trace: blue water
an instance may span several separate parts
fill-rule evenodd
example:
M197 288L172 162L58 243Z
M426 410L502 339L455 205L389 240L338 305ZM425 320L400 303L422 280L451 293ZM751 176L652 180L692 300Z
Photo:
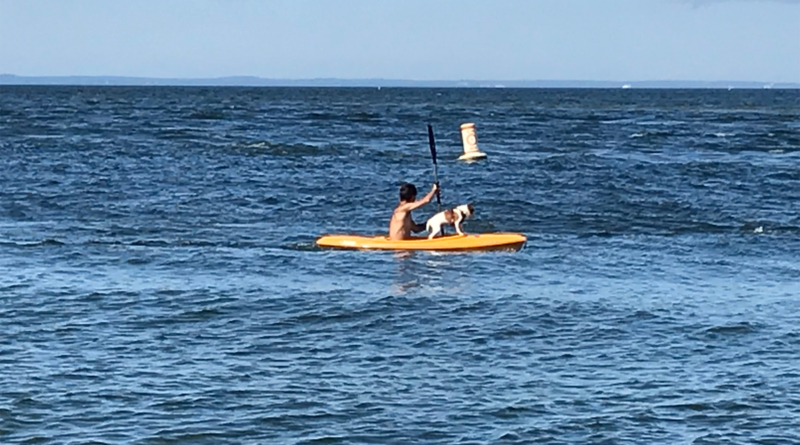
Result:
M0 87L0 443L141 444L332 444L725 443L800 444L800 90L611 90ZM401 182L410 180L426 191L433 180L425 127L429 122L437 134L444 205L474 203L477 215L464 226L468 232L520 231L530 238L522 252L447 254L328 251L315 248L313 239L325 233L384 233ZM476 122L479 146L490 156L484 163L460 164L460 123ZM431 204L415 214L419 222L436 212Z

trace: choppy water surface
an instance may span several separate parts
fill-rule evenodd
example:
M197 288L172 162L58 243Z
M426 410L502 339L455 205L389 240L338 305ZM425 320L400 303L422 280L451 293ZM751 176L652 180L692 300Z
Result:
M511 443L800 443L800 91L125 88L1 87L0 106L0 443L126 443L139 444L298 443L465 444ZM427 189L433 177L425 135L428 122L434 125L441 157L439 170L445 204L474 203L478 215L464 227L471 232L515 231L529 236L527 247L519 253L411 254L322 251L312 243L323 232L376 233L384 231L401 181ZM474 121L487 162L461 165L459 124ZM416 214L419 221L435 212L433 204Z

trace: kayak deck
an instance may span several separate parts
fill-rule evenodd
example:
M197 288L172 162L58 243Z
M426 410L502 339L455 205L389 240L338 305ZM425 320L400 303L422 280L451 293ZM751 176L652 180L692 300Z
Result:
M487 233L485 234L447 235L430 240L425 237L419 237L403 240L391 240L385 236L371 237L356 235L325 235L316 240L317 246L331 248L361 250L396 250L449 251L520 250L528 239L523 235L516 233Z

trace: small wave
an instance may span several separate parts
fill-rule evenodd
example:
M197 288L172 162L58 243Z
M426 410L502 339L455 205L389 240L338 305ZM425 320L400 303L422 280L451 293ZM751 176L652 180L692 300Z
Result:
M200 138L206 138L203 134L192 128L186 128L172 127L162 129L158 132L158 136L164 139L171 140L178 140L189 139L193 137Z
M144 265L148 264L152 262L150 259L142 258L133 258L128 260L127 259L126 263L133 266Z
M710 410L719 411L749 411L754 408L752 405L733 400L724 400L711 403L695 402L691 402L668 405L662 405L661 408L680 410L697 411L697 412Z
M272 248L276 246L268 244L255 242L233 241L212 241L196 239L175 239L171 240L149 239L138 239L130 241L114 240L106 240L90 239L83 244L103 246L105 245L112 246L156 247L159 248L168 248L205 247L235 249Z
M502 340L507 339L513 339L523 337L529 337L537 333L533 329L522 326L518 324L513 325L498 331L493 334L493 338Z
M648 129L646 130L638 131L629 135L629 139L637 139L646 138L648 141L652 139L664 138L674 136L675 133L673 131L666 129Z
M335 119L339 117L339 115L329 113L315 112L310 112L312 113L308 113L305 117L309 119L316 120L330 120Z
M361 122L369 122L379 120L381 116L375 113L365 112L359 112L353 114L348 117L350 121Z
M169 242L161 240L136 240L129 244L132 246L159 247L166 247L171 246Z
M512 419L529 417L533 415L539 415L548 413L548 411L545 407L541 405L533 407L516 405L510 405L498 409L494 409L487 412L488 415L502 419Z
M706 222L698 222L691 225L686 225L672 229L672 234L677 235L700 233L722 233L735 231L734 227Z
M260 141L251 143L239 143L232 146L230 150L249 156L259 156L266 155L280 157L332 156L341 155L344 153L332 146L319 146L304 144L293 144L275 143L267 141Z
M663 408L679 410L700 411L708 410L713 408L710 404L702 403L681 403L683 404L663 405L659 408Z
M739 335L752 333L757 331L757 327L751 323L745 322L737 323L715 326L710 327L702 331L708 334L731 335Z
M0 292L7 292L24 289L30 288L33 286L30 284L23 284L19 283L21 284L14 284L6 286L0 286ZM0 413L2 413L2 409L0 409Z
M303 443L322 445L333 444L338 444L349 443L347 436L322 436L308 439Z
M178 316L176 321L202 321L213 318L224 313L220 310L215 308L203 308L198 310L189 310L185 311Z
M761 222L746 222L740 229L741 232L748 233L764 233L764 224Z
M11 247L21 247L28 248L33 247L56 246L62 246L67 245L62 242L55 239L48 239L50 238L39 241L25 242L4 241L0 241L0 245L3 245Z
M185 310L179 313L172 313L168 315L151 318L145 318L138 321L137 324L149 327L176 325L187 323L203 323L225 314L224 310L213 308L205 307L203 308Z
M212 110L202 110L200 111L196 111L187 116L191 119L208 120L222 120L226 118L225 114L223 112Z
M636 320L651 320L659 318L659 316L648 311L644 310L637 310L635 313L630 316L631 319Z
M379 316L380 309L349 309L342 307L335 309L330 308L326 311L308 312L290 316L284 319L277 321L276 324L284 325L305 326L318 326L363 321L375 317L372 321L373 325L385 319Z
M323 249L317 246L315 242L309 242L301 242L293 243L281 246L281 248L286 250L301 251L309 252L310 251L323 251Z
M740 229L740 233L767 234L794 233L800 233L800 227L791 225L780 225L767 222L757 222L755 223L745 223Z
M625 235L624 231L599 230L598 230L594 231L590 231L579 233L578 236L579 239L592 238L612 238L610 237Z
M631 124L636 123L636 119L632 118L619 118L621 119L616 119L600 120L599 123L608 125L611 124Z
M267 196L269 197L264 197L260 199L259 198L259 203L266 205L275 205L280 203L279 199L273 196Z

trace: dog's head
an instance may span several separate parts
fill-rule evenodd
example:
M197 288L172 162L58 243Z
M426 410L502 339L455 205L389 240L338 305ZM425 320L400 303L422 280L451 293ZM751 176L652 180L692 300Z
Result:
M463 218L470 217L474 214L474 208L472 204L464 204L466 205L461 205L454 208L453 211L461 214Z

